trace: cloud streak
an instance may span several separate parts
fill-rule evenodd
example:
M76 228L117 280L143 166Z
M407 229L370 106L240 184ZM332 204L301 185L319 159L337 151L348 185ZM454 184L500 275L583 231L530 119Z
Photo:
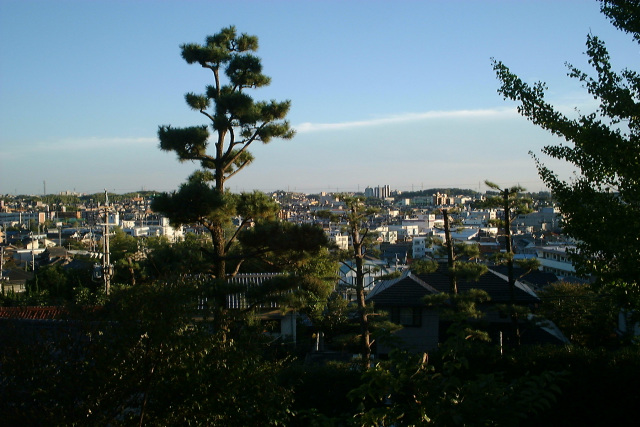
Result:
M38 142L31 144L17 144L9 145L0 151L0 155L9 159L14 159L29 156L35 154L39 155L52 153L71 152L99 149L112 148L118 148L135 145L139 146L153 144L157 144L157 138L153 137L87 137L85 138L66 138L51 142Z
M345 130L357 128L371 127L390 124L425 121L436 119L461 119L484 118L493 117L493 118L513 116L517 114L515 108L501 108L497 109L460 110L446 111L433 111L418 113L407 113L358 121L334 123L314 123L306 122L295 126L296 131L300 133L307 133L337 130Z

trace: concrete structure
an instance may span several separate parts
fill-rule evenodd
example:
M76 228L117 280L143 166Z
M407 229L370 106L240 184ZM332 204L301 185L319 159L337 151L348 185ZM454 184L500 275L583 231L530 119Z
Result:
M413 259L421 259L425 257L427 253L426 248L427 250L427 243L430 238L426 236L418 236L413 238L412 243L412 255Z
M543 231L556 231L560 230L561 215L558 207L543 207L539 211L524 215L519 215L514 220L514 225L520 228L524 228L525 229L530 228L532 232Z
M378 186L373 188L369 187L365 188L365 192L364 193L365 197L372 197L382 199L386 199L390 197L391 193L390 186L388 185L384 185L382 186Z
M394 230L390 230L388 226L381 226L372 231L378 233L378 239L377 237L378 242L396 243L398 239L398 233Z
M15 225L28 227L33 220L36 224L42 224L46 221L47 217L46 212L0 212L0 224L5 225Z
M568 250L574 250L576 246L540 246L536 248L536 255L541 264L541 271L553 273L560 279L575 276L575 268L572 263L569 255Z
M408 225L389 225L388 227L389 231L393 231L397 232L397 236L398 240L403 241L408 241L415 236L419 235L419 224L410 224Z

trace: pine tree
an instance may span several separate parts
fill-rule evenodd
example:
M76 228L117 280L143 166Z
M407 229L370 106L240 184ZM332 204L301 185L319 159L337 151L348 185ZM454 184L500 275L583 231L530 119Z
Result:
M225 228L241 203L225 191L225 185L228 180L252 162L253 158L248 149L255 142L269 143L274 138L290 139L294 136L294 132L285 118L290 108L290 101L278 102L274 100L257 102L245 92L269 85L271 79L263 74L260 59L251 53L258 49L258 37L244 34L237 35L236 28L232 26L206 38L205 44L182 44L182 58L189 64L198 64L212 72L214 81L203 94L187 93L185 99L188 106L208 119L209 125L174 128L168 125L160 126L158 132L161 150L176 152L179 161L198 161L202 170L193 175L178 193L158 200L156 207L169 213L186 214L189 219L194 218L193 211L197 210L197 218L210 232L213 242L214 275L218 278L225 278L227 254L237 233L232 234L229 239L225 238ZM245 204L244 218L250 220L257 216L272 217L277 209L264 198L255 195L253 204ZM213 132L213 143L209 142Z
M209 305L219 326L225 329L229 324L229 311L225 309L226 295L241 292L249 299L249 292L229 282L229 277L236 275L245 261L249 259L269 265L279 264L272 258L275 253L286 254L294 270L329 243L321 228L278 222L279 205L265 194L258 191L234 194L226 189L227 181L250 164L253 158L249 150L252 144L259 142L266 144L277 138L290 139L295 133L285 118L290 108L290 101L256 101L246 92L268 85L271 79L263 74L260 59L252 53L258 49L258 37L245 34L238 35L234 27L229 27L212 36L207 37L204 44L185 44L181 46L183 60L190 64L197 64L213 73L213 84L208 86L204 94L186 93L185 99L188 106L206 118L208 125L174 128L166 124L158 128L161 150L176 152L179 161L198 161L201 169L193 173L177 192L161 195L155 199L152 208L167 215L175 223L198 223L205 227L211 236L212 246L200 248L210 262L208 269L191 273L205 273L207 278L206 293ZM252 293L252 297L265 299L280 295L306 281L284 280L280 278ZM258 306L256 300L248 306Z

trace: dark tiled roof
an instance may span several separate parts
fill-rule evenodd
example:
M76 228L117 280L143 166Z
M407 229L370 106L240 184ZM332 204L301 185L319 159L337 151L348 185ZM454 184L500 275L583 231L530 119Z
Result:
M434 288L428 286L417 277L413 275L409 274L393 281L387 282L387 287L374 294L372 293L370 298L376 305L393 306L424 306L423 298L427 295L436 293Z
M34 276L33 272L27 272L21 269L13 268L15 269L5 270L3 272L3 276L8 278L8 280L12 282L19 281L26 281L32 279Z
M63 247L51 247L46 249L46 251L51 258L56 257L67 257L68 255L68 251Z
M559 281L558 277L552 273L535 270L536 271L531 271L523 276L522 279L524 281L532 284L536 286L544 286ZM500 265L498 266L492 266L491 269L503 275L507 275L507 265ZM525 272L522 268L514 267L514 274L516 278L520 277Z
M429 294L449 291L450 283L446 264L440 264L439 269L433 273L417 275L407 274L397 280L380 284L380 289L372 291L369 299L378 305L415 306L423 305L422 298ZM506 277L492 271L488 271L476 282L458 280L458 289L460 293L473 289L482 289L488 293L493 303L508 303L510 299L508 281ZM522 304L532 304L538 302L538 297L523 288L516 287L515 292L516 302Z

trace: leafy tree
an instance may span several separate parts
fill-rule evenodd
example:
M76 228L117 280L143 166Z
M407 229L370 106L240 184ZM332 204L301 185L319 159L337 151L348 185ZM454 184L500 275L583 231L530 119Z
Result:
M205 44L185 44L181 46L183 60L190 64L197 64L213 73L213 84L207 87L204 94L186 93L185 98L187 106L203 115L210 125L175 128L167 125L159 127L158 134L161 150L176 152L179 161L198 161L201 167L175 193L159 195L151 206L156 211L163 212L175 223L199 222L211 234L212 246L199 248L207 255L211 266L203 272L212 278L206 294L214 310L214 319L221 321L225 314L225 295L241 290L233 288L227 278L238 273L246 259L265 261L274 253L288 254L297 262L307 259L309 254L327 246L327 241L319 228L277 222L278 204L261 192L233 194L225 189L226 182L251 163L253 158L249 151L250 146L257 142L267 143L276 138L291 139L295 133L285 118L290 108L290 101L256 102L246 91L268 85L271 79L263 74L260 59L253 54L258 48L258 37L237 33L233 25L205 39ZM280 277L270 289L281 291L284 283Z
M578 113L576 118L567 117L545 100L546 85L541 82L530 85L524 82L500 61L493 61L493 67L501 84L499 91L504 97L518 102L518 112L535 124L564 139L566 143L544 146L542 154L572 163L578 171L569 181L561 178L533 154L540 176L559 203L562 215L564 231L578 241L573 259L579 273L594 275L602 284L615 284L626 288L620 295L625 295L627 305L639 294L640 260L640 155L640 74L630 69L614 72L605 43L595 35L588 34L586 44L586 54L594 72L590 75L569 64L568 75L582 82L586 90L600 105L589 114ZM636 0L601 0L601 10L617 28L631 35L640 44L640 6Z
M515 306L515 286L516 278L514 272L514 256L511 227L514 219L518 216L532 212L530 206L532 202L531 198L519 196L525 189L520 186L515 186L508 188L501 189L496 183L486 180L485 184L489 187L500 192L500 196L495 196L487 197L484 203L484 207L490 207L501 208L503 212L503 218L491 221L504 230L505 246L505 252L498 255L497 261L506 263L507 267L510 302L510 309L513 328L518 344L520 339L520 332L518 320L520 310Z
M594 347L613 344L617 325L617 313L613 296L601 290L594 289L593 285L565 282L559 282L548 286L537 293L542 301L537 314L546 319L553 321L573 344L583 346Z
M238 335L235 340L224 340L204 322L194 322L194 303L201 290L193 280L132 286L114 286L108 302L102 310L85 312L70 322L58 322L39 329L16 322L5 324L0 332L3 344L0 348L0 414L5 425L208 425L241 426L287 424L291 395L289 388L282 385L279 376L285 360L273 357L268 344L257 334Z
M68 282L66 275L62 269L61 265L57 264L39 268L33 278L26 282L26 289L29 294L36 294L40 292L46 291L51 298L58 299L65 299L70 300L72 297L72 287Z
M138 260L139 245L140 241L134 237L127 234L119 227L114 227L112 231L113 233L109 240L110 254L110 260L115 266L113 281L121 283L128 283L134 286L138 278L139 280L141 273L141 267Z
M64 268L59 264L54 264L41 267L37 270L33 278L27 281L26 286L26 297L24 300L27 304L46 305L61 305L76 302L84 302L88 303L97 301L100 296L101 287L91 280L90 264L87 264L87 268Z
M206 236L187 233L182 241L171 243L167 241L150 241L148 245L148 251L147 256L143 264L146 275L152 280L167 280L182 277L188 274L198 272L206 272L210 268L210 264L207 254L212 250L211 245L211 241Z

